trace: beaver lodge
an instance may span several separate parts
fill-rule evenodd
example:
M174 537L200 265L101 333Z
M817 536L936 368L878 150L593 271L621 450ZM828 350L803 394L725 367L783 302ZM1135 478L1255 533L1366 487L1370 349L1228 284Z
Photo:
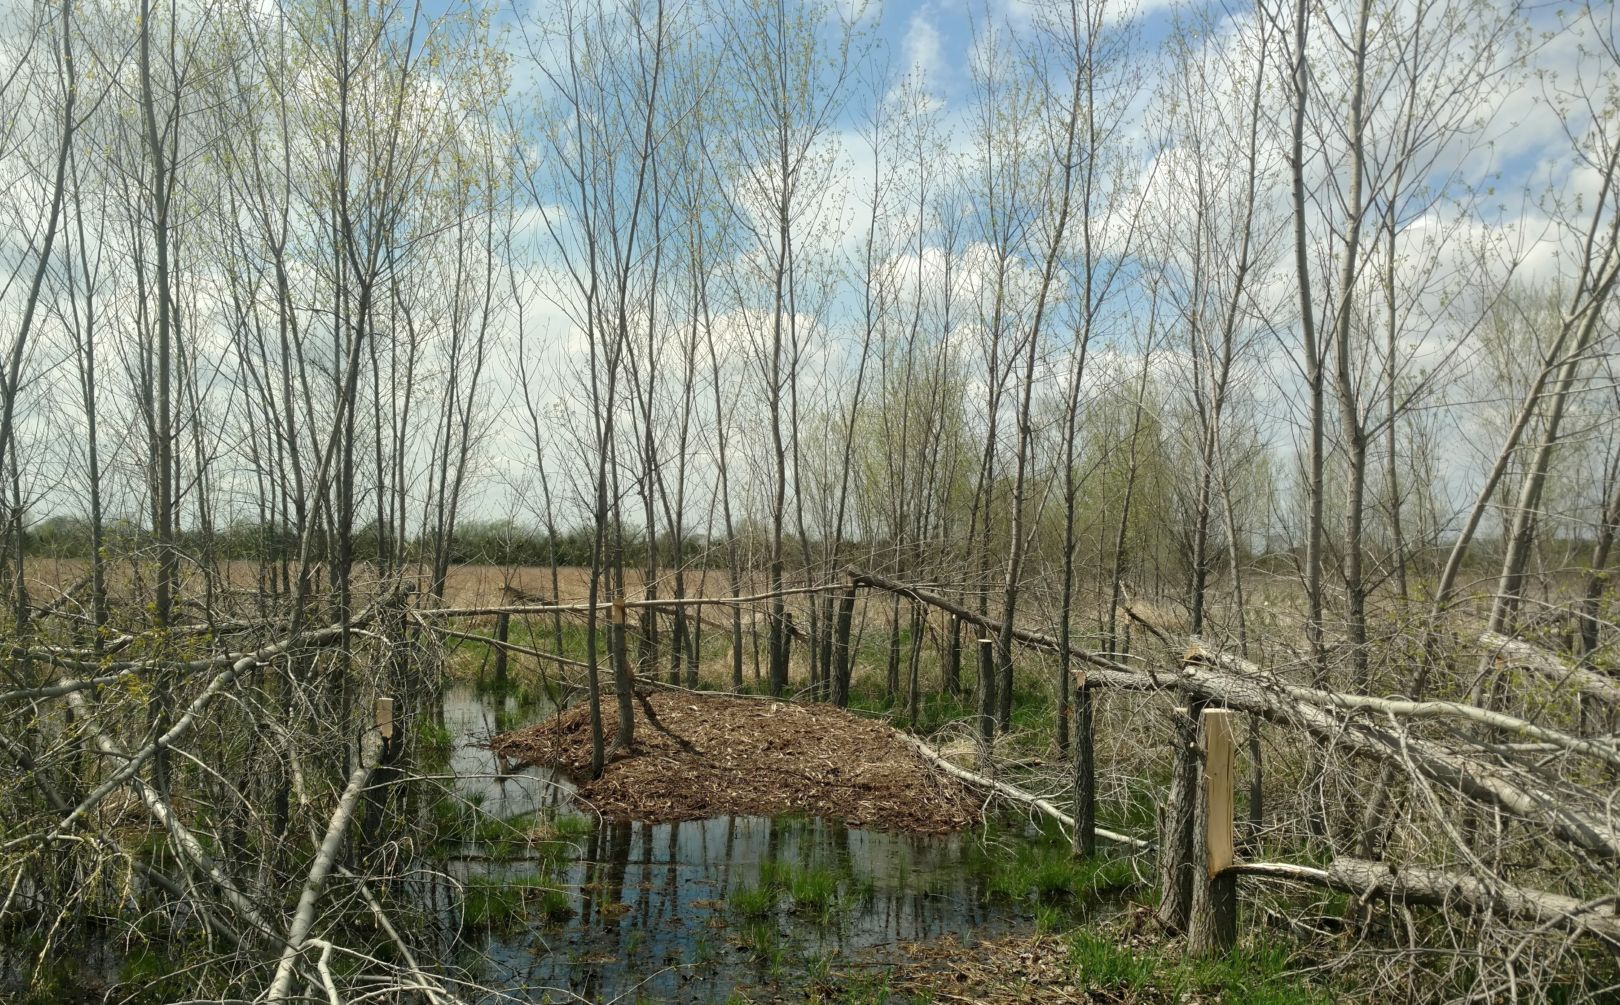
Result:
M838 818L855 827L936 835L966 828L981 820L981 802L962 782L938 770L889 726L831 706L665 692L647 698L662 728L640 728L634 747L609 759L600 778L590 781L591 745L588 707L580 705L532 726L495 736L490 748L508 764L538 766L559 771L579 782L578 799L611 820L665 823L729 815L746 816L806 815ZM604 733L616 728L616 709L603 707Z

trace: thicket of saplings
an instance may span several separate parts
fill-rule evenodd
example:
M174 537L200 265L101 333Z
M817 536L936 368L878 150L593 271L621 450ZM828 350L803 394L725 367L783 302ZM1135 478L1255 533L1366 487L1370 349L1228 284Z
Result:
M100 629L84 614L84 582L37 608L10 653L5 748L21 769L4 788L8 984L43 999L83 982L114 981L118 995L150 1000L253 997L278 975L374 990L405 980L431 996L465 994L480 983L473 933L498 914L544 925L566 914L565 904L492 913L490 889L426 897L419 873L456 841L475 837L562 856L568 838L500 822L457 800L446 777L440 696L452 676L486 679L490 648L463 642L453 655L406 610L421 601L356 567L350 618L331 616L335 597L312 598L298 648L276 648L286 628L253 620L265 598L223 589L163 633L150 629L139 550L104 563L109 580L125 565L132 585L112 591ZM1481 770L1515 772L1526 751L1534 757L1537 806L1503 807L1392 758L1380 759L1281 715L1249 715L1242 740L1237 812L1241 859L1321 866L1352 856L1490 875L1512 870L1515 886L1563 890L1599 906L1614 896L1612 863L1594 848L1547 838L1546 820L1616 791L1615 758L1578 761L1556 745L1470 734L1449 719L1388 725L1397 740L1486 758ZM1555 922L1535 924L1458 899L1403 900L1255 879L1241 885L1244 944L1287 942L1293 966L1317 987L1373 999L1447 997L1499 966L1550 998L1594 993L1618 980L1611 942ZM1324 679L1304 638L1297 584L1249 566L1249 606L1210 605L1204 634L1210 645L1238 646L1266 679L1301 681L1362 692L1463 700L1485 687L1497 712L1576 735L1613 736L1614 712L1546 674L1480 662L1480 648L1460 617L1436 627L1412 607L1377 600L1364 661L1334 643ZM1097 825L1157 841L1193 694L1175 687L1189 637L1169 579L1121 601L1110 630L1105 593L1079 600L1075 647L1163 677L1161 691L1093 687ZM916 729L980 767L973 645L981 631L900 594L866 591L855 609L851 704ZM1012 698L991 757L999 776L1063 804L1072 796L1071 731L1059 713L1063 665L1048 648L1018 646ZM582 625L516 615L514 640L573 659L585 654ZM722 617L696 640L702 687L729 688L732 639ZM1134 872L1128 899L1155 906L1161 893L1153 853L1103 845L1097 854ZM507 684L539 696L541 680L569 682L551 695L584 693L579 672L515 656ZM365 736L377 695L394 696L400 738L381 757ZM1572 637L1571 617L1528 618L1525 633L1553 654ZM299 935L306 953L289 964L287 918L298 919L322 859L319 902ZM1058 602L1034 568L1026 623L1040 627ZM1542 583L1556 610L1574 610L1576 575ZM816 699L803 650L795 654L791 691ZM746 688L766 691L752 635ZM477 635L491 631L488 617L460 624ZM199 567L186 585L201 591L210 578Z
M797 0L738 3L152 3L0 6L0 216L0 436L0 574L9 624L0 672L0 922L12 988L43 997L124 977L114 996L261 1001L484 998L473 922L491 912L430 881L446 839L493 824L450 808L440 702L449 671L494 624L450 615L453 562L591 565L595 599L624 601L653 579L667 608L704 567L704 592L767 594L738 620L709 608L688 637L666 609L615 633L514 615L513 675L635 713L622 654L701 637L708 682L821 699L842 611L857 616L853 701L929 731L985 772L1062 803L1093 768L1100 826L1154 846L1129 855L1175 955L1212 877L1190 874L1199 777L1197 715L1222 710L1239 720L1243 855L1217 879L1243 899L1242 938L1296 949L1296 968L1367 1000L1552 1001L1614 995L1619 843L1610 561L1620 522L1615 301L1620 289L1620 26L1613 4L1315 2L990 4L903 57L879 5ZM466 519L510 512L532 519L527 533L456 534ZM1093 707L1093 745L1063 713Z

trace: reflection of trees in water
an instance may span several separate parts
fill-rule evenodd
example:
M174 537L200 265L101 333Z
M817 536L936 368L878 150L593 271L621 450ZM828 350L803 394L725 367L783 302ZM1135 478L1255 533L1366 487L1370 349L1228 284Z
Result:
M617 930L625 912L618 907L623 903L623 892L633 835L633 824L626 822L616 822L607 826L610 836L607 869L607 889L599 907L599 916L606 910L603 926Z
M657 921L673 926L681 920L679 916L682 906L679 890L678 852L681 827L669 827L667 831L666 865L662 890L661 916ZM647 834L649 849L652 841L652 828L648 827ZM652 919L644 918L647 924L651 925Z
M538 917L530 930L497 934L488 946L501 978L605 1000L639 992L653 999L722 1000L737 983L759 985L788 981L807 959L837 955L849 959L866 950L892 954L907 942L948 932L1000 933L1016 924L1017 910L983 904L983 880L963 865L960 843L852 830L836 822L800 819L730 818L668 825L605 822L579 838L575 860L563 869L577 912L561 929L542 930ZM795 882L810 870L831 872L837 879L838 906L828 914L793 909ZM760 885L770 875L779 886L777 906L760 918L742 918L717 902L731 901L739 890ZM712 942L733 943L733 949L716 955L705 948ZM745 938L755 952L734 951ZM726 925L712 930L708 924L718 916Z

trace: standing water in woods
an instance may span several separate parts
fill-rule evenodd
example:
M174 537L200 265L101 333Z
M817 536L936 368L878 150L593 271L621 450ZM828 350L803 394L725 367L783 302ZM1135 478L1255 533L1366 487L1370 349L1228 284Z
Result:
M1613 3L1486 0L1042 0L964 5L826 0L0 1L0 872L0 1003L653 1001L1614 1002L1620 993L1620 620L1613 569L1620 521L1620 11Z

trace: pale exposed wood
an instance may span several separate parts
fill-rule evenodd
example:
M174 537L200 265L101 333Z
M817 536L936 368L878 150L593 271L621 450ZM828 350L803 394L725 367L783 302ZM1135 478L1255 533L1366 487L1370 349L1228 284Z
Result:
M1204 760L1204 768L1207 874L1213 876L1232 865L1235 859L1233 840L1234 814L1233 786L1235 774L1232 712L1222 709L1207 709L1203 711L1201 732Z
M1479 636L1479 643L1486 648L1486 655L1493 656L1498 665L1527 670L1558 684L1570 687L1582 694L1610 704L1620 705L1620 682L1597 671L1573 665L1530 643L1488 630Z
M351 773L308 874L292 919L273 980L266 998L271 1003L284 1001L290 994L295 965L315 920L315 908L326 879L336 862L344 837L373 769L372 763L363 763Z
M1222 709L1205 709L1200 716L1202 770L1195 815L1193 849L1205 859L1193 865L1188 923L1188 953L1202 957L1226 954L1237 944L1237 902L1235 878L1229 870L1234 860L1233 839L1233 807L1234 753L1232 712Z
M379 736L385 740L392 739L394 735L394 699L386 697L378 697L375 703L375 720Z

